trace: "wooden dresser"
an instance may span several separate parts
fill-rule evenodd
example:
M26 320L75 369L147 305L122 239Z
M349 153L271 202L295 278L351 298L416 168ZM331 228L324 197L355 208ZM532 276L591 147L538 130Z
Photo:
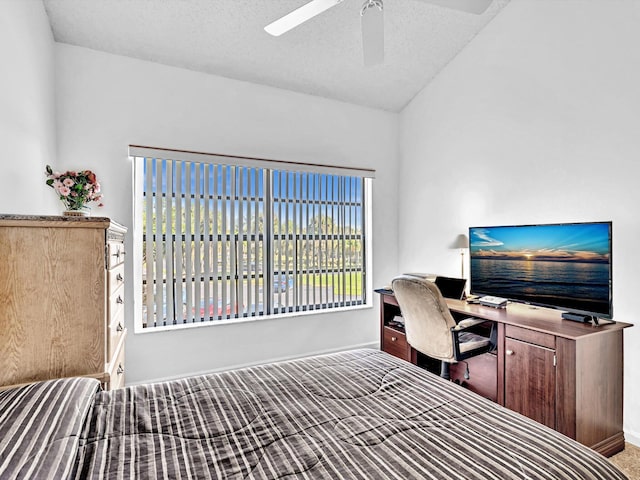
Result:
M126 331L124 324L124 239L126 229L105 217L69 217L0 215L0 388L13 385L48 379L73 376L87 376L99 379L107 390L124 386L124 360Z

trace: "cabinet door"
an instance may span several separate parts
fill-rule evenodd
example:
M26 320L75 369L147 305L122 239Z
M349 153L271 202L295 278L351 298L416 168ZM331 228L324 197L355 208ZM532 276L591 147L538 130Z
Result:
M555 351L551 349L509 338L505 338L505 406L551 428L555 428L556 375L554 362Z

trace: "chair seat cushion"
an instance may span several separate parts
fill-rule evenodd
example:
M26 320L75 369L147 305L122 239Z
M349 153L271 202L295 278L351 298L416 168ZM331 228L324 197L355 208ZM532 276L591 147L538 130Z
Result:
M477 349L485 347L491 344L490 339L470 332L463 332L459 334L460 346L460 353L465 353Z

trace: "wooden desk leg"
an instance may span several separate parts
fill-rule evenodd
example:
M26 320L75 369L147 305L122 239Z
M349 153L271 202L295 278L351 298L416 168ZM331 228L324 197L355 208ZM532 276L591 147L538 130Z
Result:
M409 345L410 354L409 359L410 357L410 362L415 365L417 365L417 350L416 350L410 346Z
M385 297L384 295L380 295L380 349L381 351L385 351L384 339L384 333L385 313L385 300L384 302Z

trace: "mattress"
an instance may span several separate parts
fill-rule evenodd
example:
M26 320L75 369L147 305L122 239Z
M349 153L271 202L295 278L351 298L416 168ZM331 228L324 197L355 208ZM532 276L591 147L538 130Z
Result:
M601 455L548 428L410 364L377 350L358 350L106 392L97 391L95 383L83 378L80 398L89 398L87 408L69 405L82 418L80 434L65 444L70 452L55 471L62 475L54 478L289 479L575 479L622 479L627 478ZM60 437L69 439L78 429L78 420L70 421L75 426L60 433ZM45 422L44 413L28 427ZM0 439L2 450L8 446ZM13 457L13 466L21 463Z

